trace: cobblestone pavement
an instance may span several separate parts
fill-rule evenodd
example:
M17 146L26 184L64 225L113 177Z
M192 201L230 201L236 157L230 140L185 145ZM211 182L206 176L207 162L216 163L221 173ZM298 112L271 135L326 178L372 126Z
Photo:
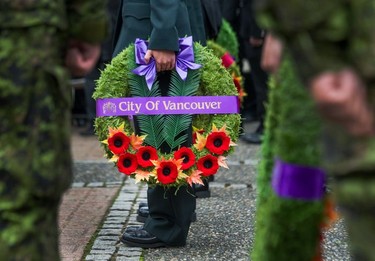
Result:
M230 169L222 171L215 175L215 181L210 183L211 197L197 200L197 221L191 224L186 247L172 248L148 249L133 248L123 245L119 240L126 226L137 224L135 212L140 202L146 202L146 186L137 184L131 179L125 179L104 159L96 137L79 137L77 130L73 130L72 141L73 147L75 182L66 194L60 210L60 222L61 234L60 241L62 261L85 260L150 261L175 261L190 260L201 261L220 260L225 261L250 260L249 252L253 244L256 189L256 167L259 160L259 146L240 143L236 151L228 160ZM342 222L340 222L327 233L324 253L326 261L349 261L348 248L345 231Z

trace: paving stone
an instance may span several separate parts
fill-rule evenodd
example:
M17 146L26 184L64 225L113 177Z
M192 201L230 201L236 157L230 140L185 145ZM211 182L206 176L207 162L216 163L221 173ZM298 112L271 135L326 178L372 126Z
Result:
M87 184L87 187L104 187L104 182L91 182Z

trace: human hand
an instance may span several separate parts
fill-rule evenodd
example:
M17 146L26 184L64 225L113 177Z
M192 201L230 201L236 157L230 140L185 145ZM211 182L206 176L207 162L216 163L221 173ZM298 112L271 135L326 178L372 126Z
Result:
M67 52L66 51L65 63L67 67L73 76L82 77L89 73L95 66L100 56L101 49L100 48L100 44L92 44L76 40L69 41Z
M175 68L176 56L174 51L164 50L147 50L147 51L144 58L147 64L149 62L152 56L155 59L157 72L165 71L174 69Z
M323 118L338 125L343 127L351 135L368 137L375 135L374 120L374 113L368 103L366 95L366 90L358 75L352 69L345 69L339 72L326 72L319 75L311 81L310 88L312 95Z
M282 52L283 48L282 42L276 37L272 34L268 33L265 38L264 43L262 57L261 62L261 66L264 70L272 73L276 73L280 65Z

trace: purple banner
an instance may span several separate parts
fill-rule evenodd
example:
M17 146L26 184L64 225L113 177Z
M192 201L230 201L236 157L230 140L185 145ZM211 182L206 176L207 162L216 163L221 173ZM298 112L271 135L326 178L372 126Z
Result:
M324 171L318 168L287 163L277 159L275 163L273 171L272 184L273 189L278 196L282 198L297 199L308 201L316 200L320 200L324 195L325 175Z
M96 111L97 117L110 116L131 116L136 115L183 114L234 114L238 113L238 103L239 101L237 96L179 96L177 97L138 97L116 98L112 98L98 99L96 102Z

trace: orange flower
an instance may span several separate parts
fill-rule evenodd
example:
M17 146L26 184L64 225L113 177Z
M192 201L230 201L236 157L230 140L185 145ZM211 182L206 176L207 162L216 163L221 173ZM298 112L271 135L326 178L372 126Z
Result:
M141 181L149 181L149 178L154 175L150 172L138 169L134 171L135 175L136 184L137 183Z
M197 137L196 142L194 145L194 146L197 150L202 151L206 145L207 139L202 135L198 133L196 133Z
M130 139L130 143L132 147L136 150L137 150L142 146L143 142L146 137L146 135L142 135L142 136L135 135L135 133L133 133L132 135L131 133Z
M201 175L199 175L203 172L199 170L198 170L196 170L190 174L191 175L187 177L186 180L190 186L192 186L194 182L194 184L199 184L204 185L203 180L202 182Z
M226 157L222 156L219 156L218 159L218 165L221 167L225 167L223 168L229 169L229 168L226 162Z
M195 144L197 139L197 133L202 134L204 133L204 129L199 129L193 126L193 130L192 143Z
M117 128L108 127L110 128L108 128L109 132L109 134L108 138L112 137L115 134L119 132L121 132L125 134L124 127L124 123L122 124Z

